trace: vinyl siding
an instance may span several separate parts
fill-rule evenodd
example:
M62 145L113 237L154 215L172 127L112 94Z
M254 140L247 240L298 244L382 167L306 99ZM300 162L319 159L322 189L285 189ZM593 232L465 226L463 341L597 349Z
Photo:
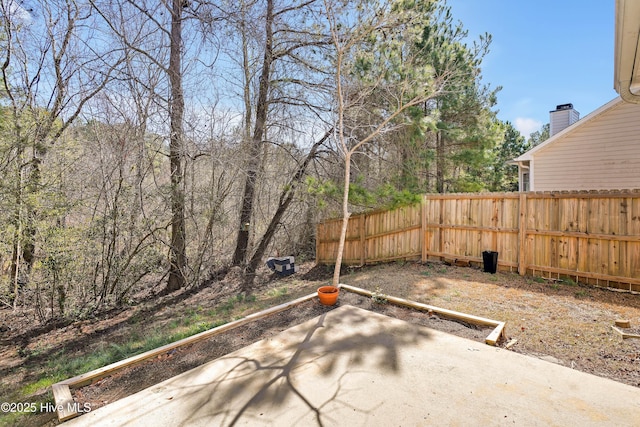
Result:
M533 191L625 189L640 189L640 105L621 103L581 126L577 124L575 129L548 146L534 154L532 165Z

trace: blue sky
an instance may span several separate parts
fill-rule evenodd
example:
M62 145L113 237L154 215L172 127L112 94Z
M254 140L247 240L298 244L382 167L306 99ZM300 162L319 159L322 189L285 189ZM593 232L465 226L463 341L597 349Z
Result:
M582 118L617 96L613 88L614 0L448 0L455 20L461 20L471 39L476 39L478 34L489 32L493 37L490 51L482 63L483 82L495 87L500 86L504 87L498 94L498 118L510 122L527 137L549 121L549 112L559 104L572 103Z

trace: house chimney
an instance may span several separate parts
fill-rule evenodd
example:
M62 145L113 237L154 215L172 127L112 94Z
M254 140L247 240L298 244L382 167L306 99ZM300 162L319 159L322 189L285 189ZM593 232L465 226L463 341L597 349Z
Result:
M572 103L556 105L556 110L550 112L550 137L560 132L571 125L579 120L579 112L574 109Z

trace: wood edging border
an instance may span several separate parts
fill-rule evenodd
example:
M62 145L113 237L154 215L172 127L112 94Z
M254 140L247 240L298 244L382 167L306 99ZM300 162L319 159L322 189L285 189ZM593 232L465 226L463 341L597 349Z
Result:
M59 421L63 422L81 415L79 405L75 402L70 389L84 386L129 367L134 366L173 349L212 337L273 314L286 310L309 300L317 298L317 293L310 294L282 304L254 313L242 318L157 348L128 358L62 381L52 385L52 391ZM486 344L495 346L505 330L505 322L498 321L441 308L409 300L385 295L386 300L390 303L429 312L433 312L448 318L458 320L477 325L494 326L493 330L485 340ZM372 297L373 293L364 289L340 283L339 288L347 291L366 296Z
M494 328L487 338L485 339L485 343L489 345L496 346L500 337L504 335L506 323L504 322L467 314L451 310L441 308L409 300L386 295L383 297L390 303L423 311L430 311L451 319L462 321L476 325L493 326ZM344 284L340 284L339 288L372 298L373 293L367 290Z
M640 334L636 334L628 333L617 327L612 325L612 329L617 332L621 335L622 339L627 339L631 338L640 339Z
M209 338L262 318L288 309L303 302L318 297L316 292L292 301L269 308L242 318L174 342L91 371L59 382L52 386L52 390L59 421L65 421L80 415L77 406L73 400L70 389L82 387L128 367L134 366L173 349Z

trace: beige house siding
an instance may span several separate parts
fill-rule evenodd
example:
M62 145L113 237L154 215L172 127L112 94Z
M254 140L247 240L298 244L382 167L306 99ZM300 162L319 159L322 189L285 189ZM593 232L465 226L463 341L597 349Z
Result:
M574 129L561 136L555 141L532 155L531 168L532 191L625 189L640 188L640 105L621 102L586 123L575 123Z

